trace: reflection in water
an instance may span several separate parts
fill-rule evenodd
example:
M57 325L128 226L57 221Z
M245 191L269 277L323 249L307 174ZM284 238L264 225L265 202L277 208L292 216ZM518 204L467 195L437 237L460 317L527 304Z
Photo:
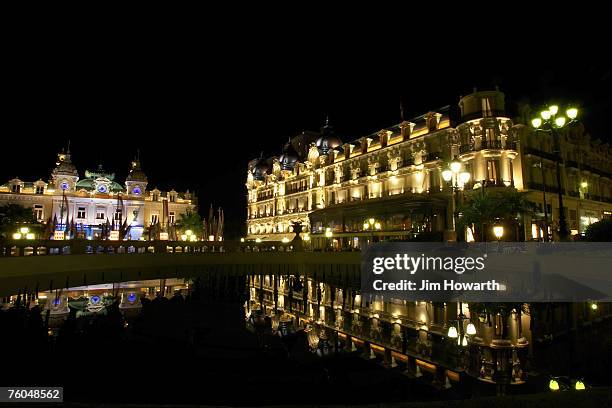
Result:
M467 396L501 383L526 391L537 390L537 376L570 372L596 381L610 360L607 341L594 341L591 330L575 331L573 339L547 340L550 332L560 333L568 310L598 330L600 340L609 338L609 320L604 320L606 305L583 315L580 305L538 306L510 313L504 323L501 316L483 312L474 305L409 302L362 296L357 289L337 280L288 275L221 276L210 272L194 280L162 279L68 288L49 292L19 294L3 299L0 321L2 350L10 350L11 383L41 384L48 380L47 370L34 371L29 368L41 364L52 368L70 391L66 398L89 400L105 385L110 387L126 375L138 377L145 385L135 384L116 394L104 396L103 401L128 402L194 402L248 404L315 403L325 394L328 403L400 401ZM306 395L295 401L294 385L317 387L320 392L310 403ZM239 383L245 392L229 396L221 391L228 382ZM73 373L82 369L95 370L97 383ZM450 325L458 329L458 338L448 336ZM527 380L535 386L520 385ZM165 392L151 394L157 388Z

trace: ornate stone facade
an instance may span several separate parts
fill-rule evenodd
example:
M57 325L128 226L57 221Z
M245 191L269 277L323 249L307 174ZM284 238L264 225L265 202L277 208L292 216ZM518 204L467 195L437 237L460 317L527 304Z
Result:
M343 144L328 123L317 133L304 133L290 140L285 149L291 148L290 154L252 160L247 170L247 239L278 240L293 238L291 223L301 220L306 234L316 235L331 230L338 247L356 247L373 232L364 230L364 222L373 216L382 227L374 233L392 239L411 239L420 234L441 232L448 228L452 212L450 208L450 188L443 179L442 172L454 158L460 159L464 170L470 173L470 181L458 185L463 195L490 189L515 188L529 193L529 198L540 210L544 207L543 190L549 207L548 223L554 230L558 217L555 195L554 158L550 136L533 132L531 128L517 123L506 114L504 93L497 91L476 92L460 99L460 118L454 121L449 106ZM568 125L561 133L562 176L567 219L573 234L582 233L587 225L609 214L612 209L612 164L610 147L592 139L585 132L581 123L576 122ZM521 235L526 239L541 239L543 210L524 220L525 231ZM533 166L542 159L545 183L541 179L541 171Z

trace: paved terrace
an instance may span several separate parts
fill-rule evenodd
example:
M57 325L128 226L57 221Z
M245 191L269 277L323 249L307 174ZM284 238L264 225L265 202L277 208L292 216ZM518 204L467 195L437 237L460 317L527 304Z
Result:
M195 277L210 273L227 274L303 274L325 282L360 287L360 252L309 252L295 251L291 243L269 242L258 244L227 241L222 242L144 241L88 241L82 240L60 241L47 240L11 241L0 242L0 296L12 295L26 291L43 291L67 287L147 279Z

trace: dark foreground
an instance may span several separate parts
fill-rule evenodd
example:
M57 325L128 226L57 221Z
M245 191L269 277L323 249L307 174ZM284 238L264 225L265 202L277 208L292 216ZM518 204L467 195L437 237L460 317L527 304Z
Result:
M519 407L612 406L612 388L595 388L580 392L553 392L497 398L463 399L454 390L437 390L354 355L347 354L321 359L309 351L306 338L302 336L289 343L269 334L250 332L245 326L243 282L229 283L227 292L212 291L202 287L193 292L185 299L181 296L144 302L142 313L127 324L117 307L111 307L106 315L78 319L73 314L56 336L49 336L39 313L35 310L16 309L0 313L0 349L2 356L0 374L0 386L63 386L66 407L233 406L310 406L359 405L388 407ZM36 407L57 406L61 404L29 404ZM14 406L29 406L23 403Z

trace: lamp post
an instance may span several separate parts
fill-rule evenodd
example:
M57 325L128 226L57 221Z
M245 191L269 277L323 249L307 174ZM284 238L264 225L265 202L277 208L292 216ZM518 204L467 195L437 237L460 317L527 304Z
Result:
M381 223L373 218L370 218L364 222L363 227L365 231L369 230L370 231L370 235L371 237L370 242L374 243L374 231L380 231L382 227Z
M331 247L331 243L332 243L331 239L333 235L331 228L326 228L325 234L326 240L326 247Z
M548 242L550 237L549 238L548 225L548 214L546 194L545 174L544 169L543 161L540 157L540 161L534 166L540 168L542 177L543 201L544 225L544 231L543 238L544 242Z
M556 105L550 105L548 109L541 112L539 117L533 118L531 122L536 131L550 132L553 138L555 154L557 187L558 191L559 215L559 241L566 241L569 235L563 202L563 196L561 180L561 170L560 168L561 154L558 130L563 128L569 123L574 122L578 114L577 108L568 108L565 113L570 120L568 123L565 116L557 115L560 108ZM543 179L543 184L546 182Z
M451 202L452 218L450 231L451 233L450 241L456 241L456 219L457 215L456 206L456 192L460 189L470 180L470 174L468 171L462 170L462 164L455 155L455 157L452 162L451 161L448 168L442 171L442 176L445 182L450 183L452 191L451 192Z

